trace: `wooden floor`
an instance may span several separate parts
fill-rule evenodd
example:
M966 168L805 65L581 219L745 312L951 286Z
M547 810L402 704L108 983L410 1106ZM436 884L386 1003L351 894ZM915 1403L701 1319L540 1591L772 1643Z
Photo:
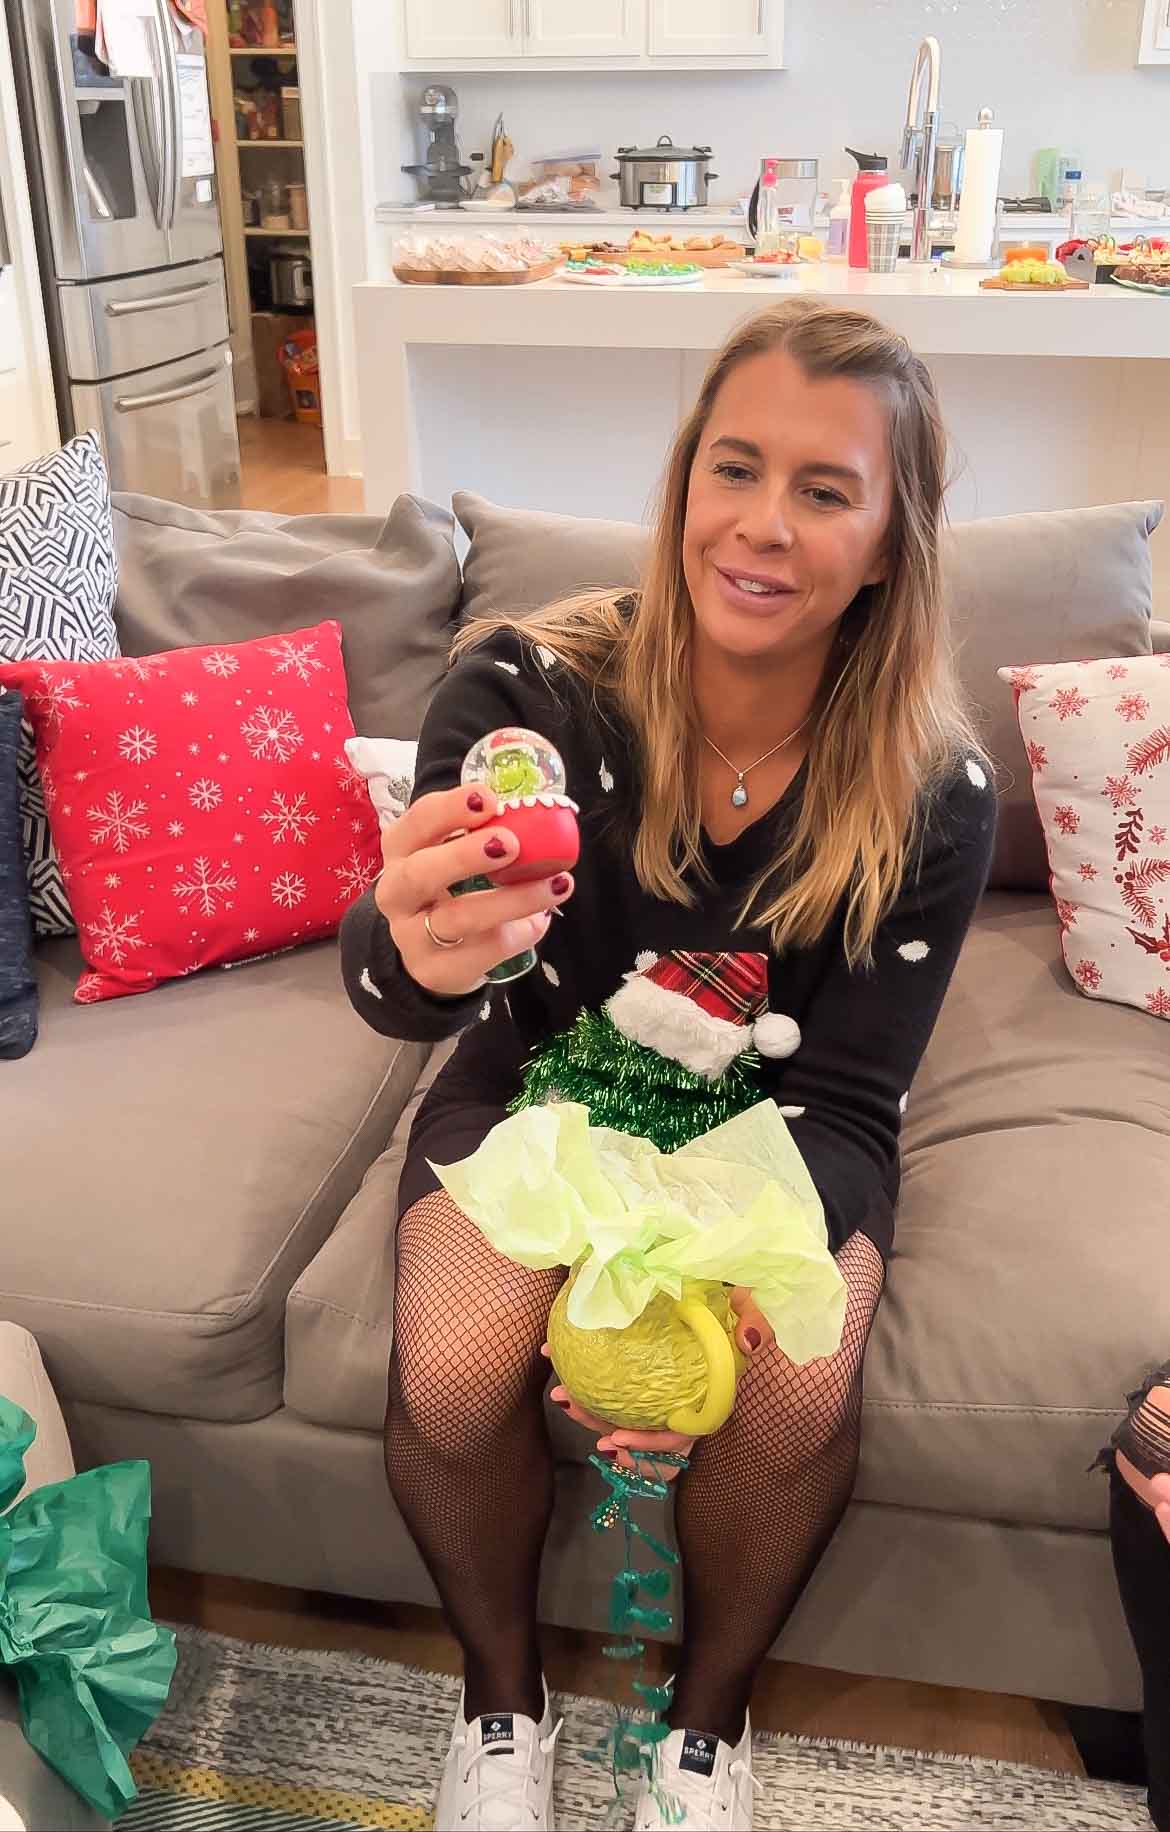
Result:
M331 511L360 511L363 505L361 479L326 474L321 429L292 420L278 420L247 416L238 420L242 463L241 505L246 508L271 510L290 515Z
M842 1673L770 1661L761 1677L752 1711L758 1728L1029 1763L1080 1774L1083 1768L1059 1707L1042 1702L986 1693L856 1677ZM458 1651L436 1611L381 1605L159 1569L152 1576L152 1604L159 1615L237 1637L286 1646L360 1651L441 1672L457 1672ZM320 431L294 421L240 420L244 506L292 514L361 509L361 480L326 475ZM552 1629L546 1636L546 1666L556 1688L607 1697L628 1677L600 1653L602 1637ZM668 1655L662 1651L659 1670L665 1675Z
M752 1719L759 1729L1022 1762L1081 1775L1084 1771L1059 1707L1022 1698L854 1676L780 1662L768 1662L757 1688ZM438 1672L457 1673L459 1652L437 1611L402 1605L387 1605L272 1587L256 1583L156 1569L151 1577L151 1602L156 1615L235 1637L282 1646L356 1651ZM602 1655L600 1635L553 1629L545 1630L545 1668L554 1689L605 1697L628 1696L628 1673ZM669 1650L652 1648L661 1678L669 1673Z

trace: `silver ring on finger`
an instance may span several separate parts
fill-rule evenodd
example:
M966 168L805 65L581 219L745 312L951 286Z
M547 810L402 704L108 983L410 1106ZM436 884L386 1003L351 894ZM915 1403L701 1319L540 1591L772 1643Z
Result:
M463 945L464 937L445 938L436 933L432 926L431 919L431 913L424 913L424 927L429 939L439 949L452 949Z

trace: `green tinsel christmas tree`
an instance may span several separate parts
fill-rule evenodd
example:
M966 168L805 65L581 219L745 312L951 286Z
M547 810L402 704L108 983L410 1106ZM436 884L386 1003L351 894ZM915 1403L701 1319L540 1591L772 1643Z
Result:
M548 1040L526 1069L523 1089L509 1110L560 1100L586 1105L592 1123L650 1139L659 1150L670 1153L760 1101L760 1056L787 1056L799 1045L799 1030L793 1020L767 1012L766 958L754 953L676 953L660 956L644 955L601 1013L582 1010L572 1028Z

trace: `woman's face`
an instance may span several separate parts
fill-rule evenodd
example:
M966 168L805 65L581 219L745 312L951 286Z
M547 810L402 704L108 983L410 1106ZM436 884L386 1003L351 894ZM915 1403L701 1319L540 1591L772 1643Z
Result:
M701 642L732 657L760 662L829 653L839 620L860 589L883 578L892 489L886 410L877 391L847 378L809 379L790 355L776 351L741 361L719 390L691 470L683 542L684 572Z

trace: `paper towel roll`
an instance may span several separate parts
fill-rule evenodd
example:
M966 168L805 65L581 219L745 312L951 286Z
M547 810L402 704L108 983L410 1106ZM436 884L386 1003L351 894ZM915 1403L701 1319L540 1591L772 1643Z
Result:
M954 254L957 263L989 262L995 233L997 197L1003 145L1003 130L980 126L966 132L963 181Z

